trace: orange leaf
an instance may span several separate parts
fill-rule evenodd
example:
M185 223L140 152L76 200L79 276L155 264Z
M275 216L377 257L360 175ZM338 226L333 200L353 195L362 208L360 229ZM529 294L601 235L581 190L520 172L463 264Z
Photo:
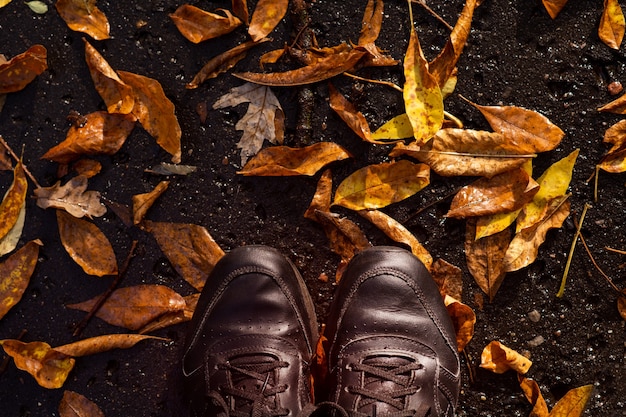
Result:
M598 107L598 111L614 113L615 114L626 114L626 93L618 98L607 104L599 108Z
M10 309L20 301L24 292L28 285L32 274L36 265L39 252L39 248L43 243L38 240L34 240L27 243L19 250L13 254L0 264L0 319L2 319Z
M184 4L179 7L170 17L182 35L190 41L197 44L198 43L224 35L231 32L243 23L240 20L231 14L228 10L220 9L227 17L205 11L197 7L188 4Z
M64 164L74 161L84 155L96 155L100 154L113 155L119 150L135 126L136 118L132 115L99 111L85 115L85 124L71 126L64 141L47 151L41 158Z
M78 357L87 356L115 349L124 349L132 347L141 341L148 339L165 340L169 340L164 338L146 335L130 334L113 334L89 338L76 342L53 348L56 351L69 356Z
M622 318L622 319L626 321L626 290L622 290L622 291L618 297L617 304L618 310Z
M326 169L322 174L318 181L315 194L309 206L305 212L304 217L311 220L317 221L316 211L319 210L325 212L330 212L331 201L332 197L332 175L330 169Z
M106 213L106 208L100 201L100 193L96 191L86 191L88 182L86 177L80 175L73 178L64 185L60 186L60 181L53 186L49 187L41 187L34 190L34 193L37 198L37 205L44 209L52 207L62 209L74 216L79 218L85 216L90 218L93 216L99 217Z
M124 71L119 71L119 76L125 83L133 88L133 93L135 98L132 112L137 118L145 130L156 139L157 143L166 151L171 154L173 163L180 163L181 159L181 129L175 114L175 109L173 104L165 95L160 83L153 79L147 77Z
M87 178L91 178L101 172L102 166L100 162L90 159L81 159L76 162L72 164L71 168L80 176L83 176Z
M433 264L430 272L439 289L439 291L443 298L448 295L457 300L462 301L462 296L463 286L462 273L461 269L453 265L442 259L438 259Z
M56 3L56 8L59 14L71 30L82 32L87 34L96 40L100 40L109 39L110 26L106 16L103 12L96 7L96 0L58 0Z
M302 148L294 148L283 146L276 146L263 149L254 157L248 161L241 171L237 173L247 176L277 176L314 175L322 168L329 163L345 159L350 157L349 153L342 147L332 142L321 142Z
M181 323L186 322L191 320L197 304L200 294L199 292L185 297L184 296L185 306L183 310L167 313L146 324L147 325L139 330L139 334L146 334L162 328Z
M13 181L11 186L5 195L0 205L0 217L3 221L0 225L0 239L4 238L11 230L18 220L22 208L24 204L28 188L28 184L21 159L14 169L13 176Z
M264 38L275 28L286 13L288 8L288 0L259 0L252 15L249 27L248 32L253 41L257 42L263 38Z
M197 290L202 290L209 273L220 258L225 254L204 227L192 224L155 222L145 221L145 228L148 232L153 234L163 252L180 275Z
M358 45L364 45L374 43L378 37L381 29L384 9L384 4L382 0L368 0L362 21L362 23Z
M47 51L45 47L41 45L33 45L27 51L12 58L10 61L0 64L0 95L19 91L26 87L37 76L47 69Z
M363 114L357 110L355 106L342 95L333 85L329 83L329 94L330 106L353 131L360 137L366 141L374 143L386 143L384 142L379 142L373 139L372 139L369 125Z
M549 413L547 405L540 391L538 384L534 380L518 375L519 381L524 394L527 399L531 404L533 408L529 417L548 417Z
M113 249L110 243L104 234L100 231L96 225L86 220L79 219L62 210L57 210L57 219L61 241L67 252L72 258L87 274L96 276L113 275L117 274L118 270L117 263Z
M621 44L623 39L626 25L625 18L618 0L604 0L604 7L598 30L599 38L608 46L613 49L619 50Z
M504 345L497 341L491 341L484 349L481 356L481 362L480 367L491 371L498 374L503 373L509 370L513 370L519 374L523 374L527 373L532 363L531 361L514 350Z
M549 417L580 417L584 411L593 391L593 385L589 384L589 385L582 386L568 391L557 403L550 412Z
M459 352L463 351L474 335L474 328L476 321L476 316L473 310L468 306L448 295L446 295L444 300L448 313L452 320L455 330L457 344L457 348Z
M247 25L249 25L249 15L247 3L247 0L232 0L232 6L233 14L238 17L241 21Z
M159 317L167 313L182 311L186 304L184 298L170 288L160 285L139 285L115 290L111 294L97 311L96 316L110 324L132 330L137 330ZM97 296L89 300L75 304L67 305L68 308L89 312L98 302L101 296Z
M161 181L152 191L148 193L135 195L132 197L133 205L133 223L136 225L140 223L143 219L147 211L162 194L167 190L170 181Z
M542 0L542 2L547 11L553 20L554 20L566 4L568 0Z
M104 414L97 405L82 395L71 391L65 391L59 406L59 417L105 417Z

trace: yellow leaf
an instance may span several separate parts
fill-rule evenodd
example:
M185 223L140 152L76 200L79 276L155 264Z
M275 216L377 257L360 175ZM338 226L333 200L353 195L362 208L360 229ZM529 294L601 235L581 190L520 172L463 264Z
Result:
M462 352L474 336L474 328L476 321L476 316L474 312L470 307L450 296L446 294L444 300L448 313L452 320L455 330L458 352Z
M248 32L253 41L257 42L268 35L275 28L286 13L288 8L288 0L259 0L253 13L249 24Z
M571 390L566 393L564 397L561 398L550 412L549 417L580 417L584 411L587 403L590 398L593 391L593 385L589 384L589 385L582 386Z
M522 389L527 399L533 406L533 408L529 417L549 417L549 413L547 405L540 391L538 384L534 380L518 375L519 382Z
M224 13L226 17L213 13L207 12L194 6L187 4L182 4L170 17L180 32L185 38L194 43L198 43L224 35L231 32L243 23L240 20L231 14L228 10L223 9L219 10Z
M0 264L0 319L2 319L9 310L20 301L23 294L29 283L32 274L36 265L39 252L39 248L42 244L41 241L35 240L27 243L19 250L13 254Z
M388 121L371 134L371 139L379 141L383 141L387 142L391 141L404 139L413 137L413 128L407 114L405 113L397 116Z
M568 0L542 0L544 6L551 17L554 20L566 4Z
M106 16L96 5L96 0L58 0L55 5L59 14L71 30L82 32L87 34L96 40L103 40L109 38L110 26Z
M28 183L21 160L19 161L13 172L13 181L9 189L0 204L0 217L2 221L0 225L0 240L8 234L19 219L20 213L24 204L28 188Z
M9 4L12 0L0 0L0 8L1 8Z
M133 223L136 225L142 222L148 210L154 203L167 189L169 185L169 181L161 181L153 190L148 193L140 194L132 196L133 208Z
M619 50L621 44L623 39L626 24L623 12L619 3L618 0L605 0L603 11L598 30L599 38L608 46L613 49Z
M491 341L484 349L481 356L481 362L480 367L491 371L498 374L503 373L509 370L513 370L520 374L526 374L532 364L531 361L514 350L504 345L497 341Z

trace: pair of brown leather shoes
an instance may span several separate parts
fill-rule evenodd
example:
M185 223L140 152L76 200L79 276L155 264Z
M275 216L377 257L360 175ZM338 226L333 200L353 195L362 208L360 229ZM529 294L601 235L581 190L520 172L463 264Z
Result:
M323 383L326 398L314 405L311 387L311 364L318 338L318 326L312 301L305 284L293 264L275 250L264 246L249 246L233 250L218 262L207 282L193 317L183 356L183 369L192 416L244 416L248 417L325 415L390 417L395 416L453 416L460 388L459 363L453 327L436 286L427 270L410 252L394 247L375 247L359 253L350 263L339 285L328 317L325 335L327 339L328 377Z

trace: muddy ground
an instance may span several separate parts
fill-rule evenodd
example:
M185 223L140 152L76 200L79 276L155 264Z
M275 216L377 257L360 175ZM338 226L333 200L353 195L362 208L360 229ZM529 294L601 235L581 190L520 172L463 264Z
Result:
M571 0L555 21L551 19L537 0L485 0L475 14L471 37L459 64L458 93L480 104L521 106L543 113L567 133L560 147L535 159L535 174L580 147L571 188L572 214L561 229L551 231L534 265L508 276L493 302L479 309L473 296L480 291L465 268L463 249L465 222L442 217L451 201L444 197L472 179L432 177L431 186L409 199L384 210L412 230L433 255L463 268L465 302L477 311L476 333L463 360L463 383L458 416L527 416L531 408L521 393L513 373L496 375L477 368L483 347L492 339L529 354L534 363L528 375L537 380L550 407L571 388L593 383L595 389L585 416L626 416L626 329L616 307L616 295L595 269L580 244L576 249L564 298L555 298L575 229L573 218L578 218L585 203L591 203L582 231L597 262L619 287L626 287L624 256L604 250L605 245L626 250L625 175L600 174L598 202L593 202L593 185L587 181L607 147L601 142L605 129L622 118L595 111L613 98L606 92L609 81L626 81L625 58L623 51L612 51L598 40L597 29L602 9L601 0ZM246 108L211 111L203 124L195 110L201 102L211 107L217 98L242 82L228 74L190 91L183 87L208 59L246 39L242 31L194 46L180 35L168 17L182 2L159 0L132 2L99 0L98 5L109 17L113 39L93 43L113 67L159 79L174 105L182 128L183 163L199 167L189 176L172 176L169 189L148 214L150 220L195 223L205 226L225 250L249 243L275 245L297 264L308 283L322 322L333 293L333 284L319 281L319 274L333 276L339 258L331 252L322 228L302 216L315 190L317 178L246 178L235 175L239 158L235 145L240 135L233 127ZM38 42L48 49L49 69L23 91L9 95L0 117L0 133L15 150L24 149L24 161L44 187L56 182L57 164L38 159L48 149L63 140L70 124L65 118L72 110L84 114L106 108L94 88L84 60L82 34L70 31L52 7L46 15L34 15L22 1L15 1L0 10L0 51L10 58ZM173 416L186 415L180 399L179 358L186 327L183 323L155 333L171 339L170 343L146 341L132 348L80 358L63 388L81 393L99 405L106 416ZM106 290L112 279L87 276L70 259L60 244L54 212L41 210L29 200L22 243L39 237L44 243L36 271L21 302L0 321L0 339L15 338L25 329L24 341L45 341L54 346L72 342L72 328L84 315L63 306L88 299ZM129 205L132 195L147 192L162 178L143 171L169 158L142 129L138 128L115 156L97 158L103 165L102 173L90 181L90 189L100 190L108 199ZM176 273L150 236L135 228L127 228L111 211L95 221L111 241L121 264L134 240L140 242L122 286L163 283L185 295L193 291ZM385 160L389 148L365 145L328 109L326 83L313 84L315 108L311 141L330 140L342 144L356 157L332 166L335 184L357 168ZM2 416L56 416L63 390L46 390L10 362L0 377L0 407ZM315 0L311 10L312 26L322 47L357 39L365 0ZM341 76L332 81L364 113L374 128L402 111L402 95L384 86L362 83ZM405 1L387 0L379 46L400 60L405 52L410 28ZM414 19L426 55L432 59L444 43L447 29L417 5ZM287 114L286 144L301 145L301 138L297 136L298 90L278 87L275 91ZM290 41L292 22L286 17L270 43L263 44L237 66L242 70L257 70L257 56ZM481 115L455 95L446 100L446 108L471 128L488 128ZM444 20L454 23L463 5L461 0L428 3ZM392 244L383 234L349 211L337 210L360 224L373 244ZM360 75L402 83L401 68L365 69ZM84 337L122 331L96 319L85 330ZM230 1L192 3L207 10L230 6ZM3 193L11 184L11 173L1 172L0 187ZM540 335L546 342L531 348L527 343ZM541 315L536 323L528 318L531 310Z

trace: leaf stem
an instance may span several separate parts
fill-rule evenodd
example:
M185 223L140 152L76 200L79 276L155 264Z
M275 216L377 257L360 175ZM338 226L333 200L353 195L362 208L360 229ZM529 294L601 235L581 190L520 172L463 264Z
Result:
M585 203L577 229L573 240L571 246L564 272L559 290L556 295L560 299L564 294L566 282L570 267L573 256L574 251L583 222L587 211L591 206L587 203Z
M14 159L17 163L21 160L20 159L11 148L1 135L0 136L0 142L10 154ZM41 188L40 184L38 182L32 174L28 169L26 165L23 164L23 167L24 171L34 184L35 184L36 188Z
M426 4L425 0L411 0L411 2L417 3L419 4L429 13L445 26L448 30L453 31L454 28L446 21L432 9Z

